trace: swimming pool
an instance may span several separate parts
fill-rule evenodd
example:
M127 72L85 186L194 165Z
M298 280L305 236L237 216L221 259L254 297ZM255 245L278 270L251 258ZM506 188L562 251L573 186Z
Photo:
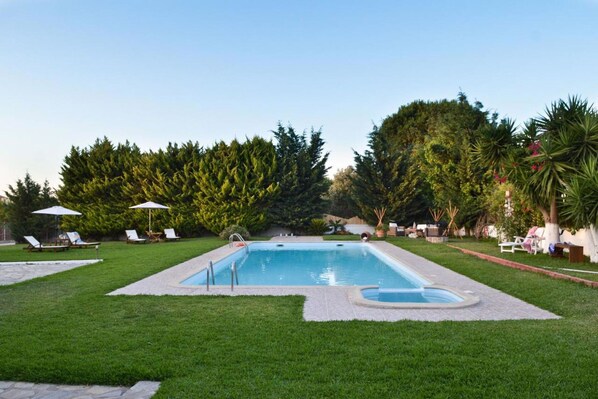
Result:
M349 295L352 302L363 306L382 307L403 307L415 304L422 307L461 307L477 303L476 299L448 287L433 284L398 261L367 243L287 243L253 242L213 264L214 277L207 285L208 267L179 282L184 286L229 286L234 276L231 271L233 262L237 267L237 279L236 286L257 287L274 287L347 286L354 287Z
M231 284L231 263L236 262L239 285L258 286L355 286L374 285L384 288L417 288L430 283L429 282L369 245L362 243L268 243L250 243L248 251L240 250L213 265L216 285ZM206 283L207 272L204 270L182 281L182 285L202 285Z

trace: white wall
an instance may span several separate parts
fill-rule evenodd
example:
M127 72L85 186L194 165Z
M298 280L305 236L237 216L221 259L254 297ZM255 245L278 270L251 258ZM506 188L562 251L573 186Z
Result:
M375 230L376 229L372 226L365 224L345 224L345 229L351 233L360 235L364 232L367 232L371 234L374 234Z
M571 243L575 245L583 246L583 252L585 256L590 256L593 249L590 242L589 237L590 232L586 229L580 229L574 234L567 230L566 229L560 237L561 242Z

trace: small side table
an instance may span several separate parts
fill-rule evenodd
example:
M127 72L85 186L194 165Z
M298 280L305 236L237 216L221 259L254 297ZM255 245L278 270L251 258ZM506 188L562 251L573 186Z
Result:
M569 249L569 263L584 263L583 246L579 246L570 244L562 243L555 243L555 253L553 256L559 257L563 257L563 249Z
M146 233L148 237L150 243L157 243L161 241L162 232L157 232L147 231Z

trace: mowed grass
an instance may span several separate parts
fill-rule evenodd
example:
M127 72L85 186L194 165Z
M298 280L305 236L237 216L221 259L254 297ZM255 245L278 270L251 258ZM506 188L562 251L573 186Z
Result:
M521 398L578 398L595 396L598 391L598 290L488 263L442 245L427 244L422 240L388 239L394 243L477 280L563 316L560 320L541 321L427 322L406 321L391 323L357 321L316 323L302 321L303 297L201 297L105 296L109 292L226 243L219 239L206 238L153 245L102 244L100 252L104 262L0 289L0 379L51 383L129 385L141 380L157 380L163 382L156 398L307 398L333 397L444 398L516 397ZM0 249L0 260L14 259L65 258L58 253L27 254L18 247L4 247ZM65 256L92 256L92 252L70 250Z
M501 253L496 240L486 240L476 241L472 239L451 239L450 244L456 246L482 253L491 255L505 259L526 264L561 273L595 281L598 281L598 274L592 273L575 272L564 269L569 269L598 272L598 264L589 262L589 257L584 257L585 262L581 263L569 263L568 258L568 254L566 251L563 258L547 256L542 254L532 254L522 251L516 251L512 253L507 252Z

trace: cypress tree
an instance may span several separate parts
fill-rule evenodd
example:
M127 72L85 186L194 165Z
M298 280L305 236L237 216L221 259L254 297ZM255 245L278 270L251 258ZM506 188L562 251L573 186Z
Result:
M280 195L270 211L271 218L274 224L296 230L305 229L313 218L320 218L327 207L325 196L330 184L326 178L328 153L324 153L323 149L324 141L321 137L321 131L316 131L312 129L309 135L309 142L306 134L298 135L290 125L287 129L279 124L277 130L273 132L277 141L276 150L276 155L278 163L277 178L280 185Z
M252 233L262 231L269 226L268 211L279 192L279 187L275 180L277 167L275 150L273 144L257 136L241 144L235 139L228 145L223 142L219 142L205 152L204 156L199 160L199 169L195 172L196 184L196 194L194 202L197 208L196 217L206 228L217 235L225 228L233 224L237 224L245 227Z

